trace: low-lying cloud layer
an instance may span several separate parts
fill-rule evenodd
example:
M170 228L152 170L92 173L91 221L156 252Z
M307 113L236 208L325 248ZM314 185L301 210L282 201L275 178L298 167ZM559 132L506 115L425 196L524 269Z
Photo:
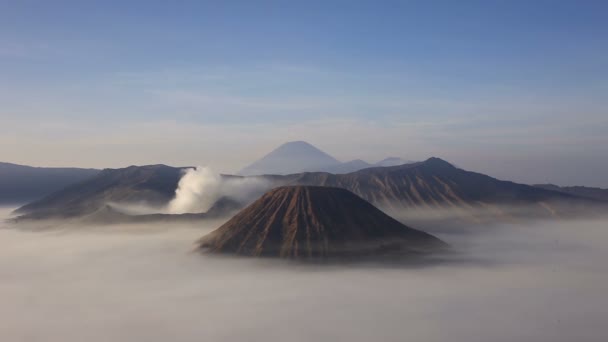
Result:
M274 341L460 341L473 342L552 341L605 341L608 298L605 294L608 284L608 222L599 220L580 221L539 221L525 225L501 225L486 229L438 235L460 251L455 259L427 267L414 268L395 265L306 266L290 263L218 257L193 253L194 241L218 225L122 226L39 232L0 229L0 341Z

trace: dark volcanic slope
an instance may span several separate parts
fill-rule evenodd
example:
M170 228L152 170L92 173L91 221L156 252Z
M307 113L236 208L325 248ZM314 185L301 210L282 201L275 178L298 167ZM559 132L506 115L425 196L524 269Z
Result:
M507 181L501 181L485 175L460 169L439 158L431 158L423 162L387 167L370 168L343 175L336 175L322 172L304 173L282 176L267 176L278 184L287 185L312 185L338 187L351 191L377 206L388 209L400 210L411 208L423 209L488 207L494 205L536 205L542 210L550 213L554 211L550 204L558 202L575 202L588 203L585 199L566 194Z
M5 163L0 162L0 204L16 204L36 200L61 189L67 186L84 180L98 174L100 170L93 169L71 168L57 168L35 167Z
M481 174L460 169L438 158L431 158L426 161L390 167L373 167L346 174L334 174L323 172L310 172L287 175L265 175L257 178L268 181L269 187L261 191L259 195L273 187L288 185L309 185L345 188L384 210L397 212L409 209L455 209L464 216L477 220L474 213L483 208L483 215L509 217L513 215L556 215L586 212L591 206L598 206L605 212L605 202L556 191L500 180ZM94 212L113 202L144 202L151 204L166 205L173 197L183 169L160 165L134 166L122 169L108 169L87 180L64 189L19 209L18 213L25 214L32 218L84 216ZM526 214L519 210L506 214L504 207L525 207Z
M569 186L561 187L556 185L550 184L537 184L539 185L534 185L535 187L564 193L580 197L587 198L600 201L608 201L608 189L596 188L592 187L580 186Z
M409 228L400 223L349 191L332 187L288 186L272 190L243 210L226 223L200 240L200 246L213 252L230 253L253 256L275 256L285 258L315 258L342 255L374 254L390 250L397 250L411 252L420 252L447 246L438 239L426 233Z
M108 203L117 202L142 202L152 205L164 205L172 198L182 173L182 169L161 165L150 165L148 166L133 166L121 169L105 169L96 176L52 194L42 199L19 208L15 213L22 214L28 214L33 218L64 217L81 216L93 213L102 208Z

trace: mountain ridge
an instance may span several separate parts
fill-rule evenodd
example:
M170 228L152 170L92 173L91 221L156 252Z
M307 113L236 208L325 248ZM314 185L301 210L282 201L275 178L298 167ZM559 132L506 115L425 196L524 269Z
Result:
M608 189L592 187L582 186L560 186L553 184L535 184L534 187L555 191L586 198L602 201L608 201Z
M275 176L275 181L282 185L318 185L345 188L377 206L390 210L446 208L467 208L471 210L477 207L488 207L496 204L505 205L522 205L533 204L548 212L553 210L548 202L576 200L578 197L553 191L535 188L531 186L507 181L501 181L486 175L460 169L439 158L432 157L422 162L386 167L374 167L357 171L343 175L335 175L327 173L305 173L283 176Z
M14 204L30 202L36 200L70 185L94 176L101 171L96 169L69 167L40 167L16 164L5 162L0 162L0 204Z
M333 174L325 172L309 172L281 175L250 176L264 181L268 186L260 189L260 194L275 187L293 185L338 187L348 190L376 206L391 212L425 209L457 209L469 216L480 208L500 213L502 206L526 206L546 215L556 215L568 208L572 210L601 202L559 192L537 188L528 185L498 180L486 175L460 169L439 158L432 157L422 162L386 167L373 167L345 174ZM16 213L31 217L72 217L94 212L107 203L130 201L151 203L158 206L166 205L174 196L183 168L175 168L163 165L146 166L104 170L99 176L50 195L20 208ZM558 201L571 203L565 209L557 206ZM245 176L221 175L227 178Z
M109 202L119 202L123 201L142 202L152 205L161 205L170 200L174 193L184 168L176 168L161 164L134 166L117 169L104 169L95 176L65 188L36 201L27 204L17 209L15 214L22 214L35 213L35 216L46 217L62 217L79 216L97 211Z
M292 141L283 144L273 150L261 158L236 173L239 175L247 176L260 175L283 175L304 172L326 172L338 174L343 174L352 172L371 167L382 166L394 166L412 162L401 158L395 157L391 157L385 158L375 163L369 163L361 159L356 159L344 162L342 162L311 144L304 141Z

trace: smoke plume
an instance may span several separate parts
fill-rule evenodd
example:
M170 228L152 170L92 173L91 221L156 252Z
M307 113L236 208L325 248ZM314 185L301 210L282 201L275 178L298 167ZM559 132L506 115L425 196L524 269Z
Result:
M175 197L168 205L167 211L172 214L195 213L207 212L217 200L223 197L227 197L237 201L245 203L249 202L269 188L270 184L263 179L251 177L223 176L206 167L196 167L198 168L188 169L179 181Z

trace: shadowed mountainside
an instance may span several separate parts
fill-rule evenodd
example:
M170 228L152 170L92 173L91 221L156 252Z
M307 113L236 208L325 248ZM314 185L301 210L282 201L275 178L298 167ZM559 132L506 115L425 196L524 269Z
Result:
M91 214L105 207L108 203L121 202L143 203L153 206L160 206L164 205L173 198L178 182L182 175L182 168L171 167L164 165L150 165L146 166L132 166L120 169L105 169L94 177L68 187L32 203L26 205L16 210L15 214L28 214L28 218L55 218L81 216Z
M388 212L398 212L406 210L416 210L455 209L467 217L481 209L493 216L507 217L512 214L504 212L504 207L517 206L525 207L533 215L555 216L589 208L602 202L563 193L497 179L481 174L460 169L439 158L431 158L423 162L387 167L374 167L346 174L333 174L322 172L310 172L287 175L275 175L255 176L268 181L269 187L261 190L259 195L273 187L289 185L307 185L336 187L346 189ZM63 217L81 216L95 212L109 203L122 202L145 203L164 207L173 197L183 169L161 165L146 166L104 170L96 177L72 186L18 209L17 213L32 218ZM241 177L226 175L222 177Z
M94 176L101 171L94 169L72 168L64 168L34 167L0 162L0 204L16 204L29 202L43 197L67 186L84 180Z
M305 173L282 176L271 176L276 184L287 185L314 185L344 188L383 209L398 211L406 209L439 209L456 208L465 210L470 209L485 208L502 216L503 212L496 206L526 206L552 216L557 213L557 203L570 203L584 205L594 203L585 199L570 195L507 181L503 181L481 174L460 169L441 159L433 157L423 162L387 167L370 168L347 174L337 175L326 173Z
M602 201L608 201L608 189L580 186L570 186L562 187L552 184L537 184L539 185L534 185L535 187L564 193L576 196L581 197Z
M438 239L428 234L405 226L347 190L329 187L299 186L278 187L267 193L236 215L223 225L200 240L200 247L216 253L231 253L249 256L266 256L309 259L342 256L374 255L385 252L424 252L448 246Z

